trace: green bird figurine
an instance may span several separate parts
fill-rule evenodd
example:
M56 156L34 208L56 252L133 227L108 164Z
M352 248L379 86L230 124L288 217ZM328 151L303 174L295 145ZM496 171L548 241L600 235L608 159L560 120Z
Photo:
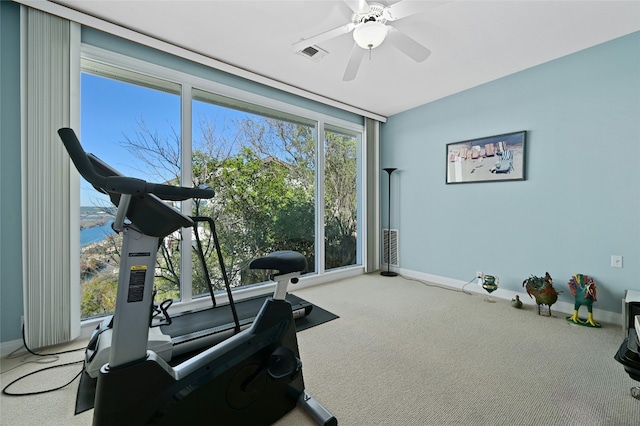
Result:
M520 309L522 306L523 305L521 300L520 300L518 295L516 295L511 301L511 305L515 308Z
M576 324L598 328L602 326L593 319L592 308L593 302L597 301L596 296L596 286L594 280L589 276L581 274L575 274L568 283L571 292L575 298L574 311L572 316L566 318L567 320ZM587 306L588 314L587 319L580 318L578 315L579 308L583 305Z

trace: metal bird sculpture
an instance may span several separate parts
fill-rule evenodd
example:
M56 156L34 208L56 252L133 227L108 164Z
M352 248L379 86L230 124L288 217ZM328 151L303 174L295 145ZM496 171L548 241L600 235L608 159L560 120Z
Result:
M528 295L536 300L538 315L540 315L540 311L541 305L547 305L549 308L548 316L551 316L551 306L557 301L559 293L556 291L552 284L552 279L549 273L547 271L544 278L538 277L533 275L527 279L523 281L523 287L525 287Z
M575 298L574 311L572 316L565 318L570 322L585 326L598 328L602 326L593 319L592 308L593 302L597 301L596 296L596 286L593 279L587 275L579 274L575 274L568 283L571 292ZM588 314L588 319L579 318L578 314L579 308L583 305L587 306Z

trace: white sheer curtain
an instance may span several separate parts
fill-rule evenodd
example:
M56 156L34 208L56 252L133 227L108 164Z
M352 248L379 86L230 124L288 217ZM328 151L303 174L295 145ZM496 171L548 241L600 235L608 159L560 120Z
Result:
M78 125L80 63L79 58L80 30L78 25L49 14L23 6L21 13L21 32L22 148L22 206L24 321L27 343L30 347L38 348L71 340L80 334L79 271L79 210L78 177L57 134L58 128Z

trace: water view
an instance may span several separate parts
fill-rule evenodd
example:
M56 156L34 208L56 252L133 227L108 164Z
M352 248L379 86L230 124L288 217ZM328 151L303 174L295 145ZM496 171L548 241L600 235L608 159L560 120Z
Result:
M112 226L113 221L112 220L102 225L95 226L87 228L81 229L80 234L80 245L83 246L93 243L101 241L110 235L114 233Z
M81 246L84 246L93 243L99 242L103 240L114 232L111 226L113 222L113 213L110 208L91 206L93 207L80 207L80 240Z

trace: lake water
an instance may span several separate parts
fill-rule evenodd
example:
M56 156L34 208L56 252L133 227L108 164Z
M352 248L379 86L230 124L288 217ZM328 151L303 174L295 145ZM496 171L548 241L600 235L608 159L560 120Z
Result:
M80 232L80 242L82 246L92 243L98 242L104 239L109 235L113 234L114 232L111 226L113 222L111 221L106 224L99 226L83 229Z

